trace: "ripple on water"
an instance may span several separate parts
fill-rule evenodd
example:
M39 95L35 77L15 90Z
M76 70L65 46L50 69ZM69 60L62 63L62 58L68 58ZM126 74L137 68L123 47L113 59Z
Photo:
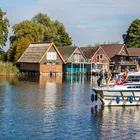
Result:
M75 82L70 79L70 81L58 81L57 77L50 79L46 77L44 79L40 77L39 81L34 81L27 79L23 81L19 80L16 84L7 83L10 81L5 81L6 85L0 88L0 139L37 139L72 140L85 140L98 139L102 140L107 139L139 139L140 135L140 111L139 107L115 107L109 108L105 107L102 112L92 114L90 111L91 109L90 96L92 92L91 89L93 83L96 83L96 78L89 79L75 78ZM93 80L91 84L91 80Z

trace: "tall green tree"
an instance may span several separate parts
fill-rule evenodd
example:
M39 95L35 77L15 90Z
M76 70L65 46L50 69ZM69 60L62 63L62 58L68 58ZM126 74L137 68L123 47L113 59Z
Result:
M133 21L129 27L126 34L123 34L123 36L124 44L129 48L133 47L134 48L140 48L140 19L137 19Z
M54 21L49 18L47 14L39 13L38 14L34 16L31 20L26 20L12 26L13 31L13 35L10 38L10 43L11 45L7 53L7 60L11 61L16 63L16 62L25 50L29 45L30 43L34 42L53 41L56 45L57 46L67 46L72 44L72 42L71 38L68 33L67 33L63 24L58 21Z
M44 25L45 34L44 35L44 41L52 41L54 42L56 46L68 46L72 44L72 42L71 38L68 33L67 33L65 28L63 24L56 20L54 21L49 18L47 14L39 13L33 17L32 20L33 21L38 23Z
M53 41L56 36L57 30L54 24L54 23L47 14L39 13L33 17L32 20L32 21L37 23L43 25L45 31L44 34L44 41Z
M0 7L0 45L2 48L6 45L8 34L8 27L10 26L9 21L6 17L3 17L7 14L6 13L5 11L4 13Z
M18 24L13 25L13 29L14 35L11 36L10 39L11 46L10 47L8 50L7 55L7 60L12 62L16 63L16 62L25 50L29 45L30 43L35 42L39 42L43 41L44 37L44 30L43 25L30 21L26 20L26 21L21 22Z
M54 20L54 24L57 30L56 37L54 38L54 42L56 45L57 46L70 46L72 44L72 40L68 33L67 33L63 24L56 20L55 22Z
M43 25L39 24L36 23L28 20L21 22L18 24L13 25L13 30L15 37L16 38L18 39L24 37L28 37L31 42L38 42L43 41L44 37L44 30Z

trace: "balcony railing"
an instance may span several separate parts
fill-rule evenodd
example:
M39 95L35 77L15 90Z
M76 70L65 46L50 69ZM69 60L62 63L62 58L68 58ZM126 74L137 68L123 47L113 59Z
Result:
M136 61L119 61L117 62L110 62L110 64L117 65L115 64L126 65L137 65L139 63Z

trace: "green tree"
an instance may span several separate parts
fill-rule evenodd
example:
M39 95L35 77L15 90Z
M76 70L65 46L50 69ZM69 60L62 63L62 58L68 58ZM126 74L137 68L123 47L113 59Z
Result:
M10 26L9 21L8 19L4 17L6 14L6 12L3 12L1 8L0 9L0 45L2 48L6 45L8 34L8 27Z
M117 41L111 41L113 42L108 41L107 43L105 42L103 43L104 45L107 44L119 44L121 42Z
M126 34L123 34L123 36L124 44L129 48L133 47L134 48L140 48L140 19L137 19L133 21L129 27Z
M15 53L14 58L15 62L17 62L17 61L22 54L23 54L26 49L30 44L31 43L29 39L27 38L22 37L20 40L19 39L16 45Z
M28 39L30 38L25 37L21 37L23 38L20 38L13 42L12 46L10 47L7 53L7 59L8 61L16 63L19 58L30 44L32 42Z
M3 61L5 53L3 49L1 47L0 49L0 61Z
M50 18L47 14L39 13L33 17L32 20L32 21L37 23L43 25L44 31L45 31L44 34L44 41L53 41L53 38L55 38L57 31L53 21L52 22Z
M39 42L43 41L44 37L44 30L43 25L30 21L26 20L27 21L20 22L19 24L15 24L12 28L13 28L14 36L13 34L10 38L10 44L11 44L10 48L9 48L6 56L8 61L10 61L16 63L16 62L25 50L29 45L30 43L35 42Z
M55 46L67 46L72 44L71 36L70 38L69 35L66 31L64 25L58 21L53 21L46 15L48 14L39 13L38 14L34 16L31 20L26 20L14 25L12 27L14 35L13 34L10 38L10 47L7 53L6 57L8 61L15 62L16 64L16 62L25 50L29 45L29 44L33 42L52 41L57 45Z
M100 43L97 43L93 46L98 47L100 46Z
M63 24L56 20L54 23L57 30L56 37L54 38L54 42L56 45L57 46L70 46L72 44L72 40L68 33L67 33Z
M87 47L94 47L94 45L90 44L88 44Z
M32 42L39 42L43 41L44 37L44 30L43 25L39 24L36 23L28 20L21 22L18 24L13 25L12 29L13 28L14 35L17 37L14 37L18 39L24 37L30 38L28 39Z
M52 41L54 42L56 46L68 46L72 44L72 42L71 38L68 33L67 33L63 24L56 20L57 21L52 21L48 16L47 14L39 13L33 17L32 20L33 21L40 24L44 25L44 31L45 29L44 37L44 41Z

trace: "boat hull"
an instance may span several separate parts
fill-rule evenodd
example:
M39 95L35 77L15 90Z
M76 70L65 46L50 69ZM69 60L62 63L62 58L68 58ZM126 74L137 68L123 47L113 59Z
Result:
M140 106L140 90L113 90L115 89L111 90L106 90L94 88L91 90L93 90L95 95L97 95L97 96L100 100L103 106Z

